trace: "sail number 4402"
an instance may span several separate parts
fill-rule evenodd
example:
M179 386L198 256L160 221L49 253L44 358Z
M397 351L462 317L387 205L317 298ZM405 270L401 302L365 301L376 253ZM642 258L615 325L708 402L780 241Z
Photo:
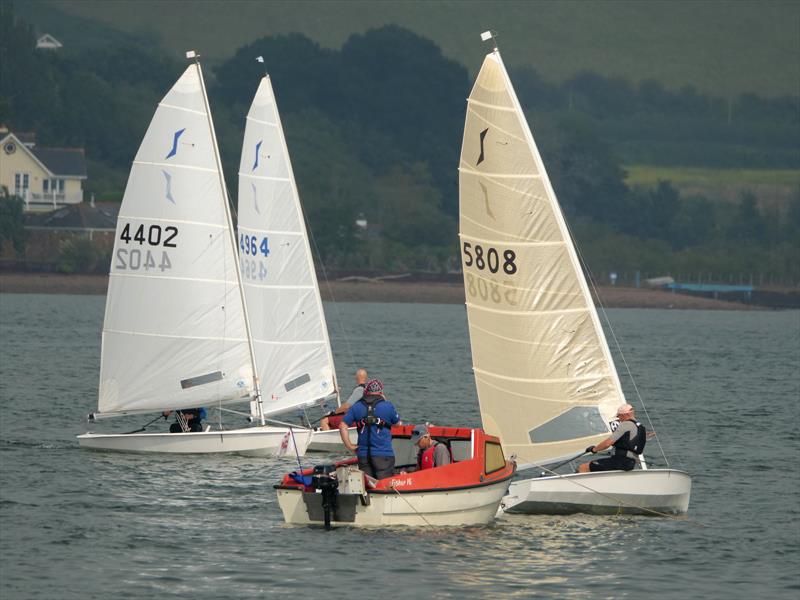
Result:
M178 228L174 226L167 226L163 228L159 225L150 225L146 230L143 224L138 226L133 234L131 234L131 223L126 223L120 235L120 240L128 244L135 242L141 245L147 244L151 246L162 246L166 248L174 248L178 246L174 240L178 234Z
M478 270L488 269L489 272L496 273L502 268L503 272L509 275L514 275L517 271L517 266L515 262L516 257L516 253L510 249L502 250L502 259L499 251L495 248L490 246L485 248L479 244L472 244L469 242L463 242L464 263L466 267L470 267L474 265Z

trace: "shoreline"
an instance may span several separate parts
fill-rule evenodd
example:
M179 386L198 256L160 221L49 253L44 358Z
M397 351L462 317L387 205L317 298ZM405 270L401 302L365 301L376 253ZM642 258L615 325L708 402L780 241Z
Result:
M464 304L465 300L463 284L459 283L429 281L394 280L333 281L320 283L320 290L323 301L351 302ZM607 308L646 308L720 310L765 310L765 307L651 289L606 286L597 288L603 306ZM0 293L27 294L31 293L97 295L105 295L107 291L108 275L69 275L49 273L15 273L0 273Z

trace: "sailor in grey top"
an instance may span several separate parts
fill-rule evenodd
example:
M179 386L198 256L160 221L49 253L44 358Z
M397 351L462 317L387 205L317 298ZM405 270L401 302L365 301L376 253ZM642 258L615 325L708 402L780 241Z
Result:
M586 449L587 454L600 452L616 444L627 434L630 442L636 439L638 430L633 407L629 404L623 404L618 409L617 414L619 424L609 437L595 446L591 446ZM616 452L613 456L596 460L580 465L578 472L583 473L602 471L619 470L628 471L633 469L638 455L627 449L624 453Z

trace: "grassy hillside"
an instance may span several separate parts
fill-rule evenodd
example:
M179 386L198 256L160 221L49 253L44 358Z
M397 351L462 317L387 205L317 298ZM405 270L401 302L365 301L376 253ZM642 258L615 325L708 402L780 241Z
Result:
M626 182L631 187L654 187L661 181L669 181L684 195L701 195L715 201L732 202L739 202L743 192L748 191L758 195L762 208L773 207L782 207L793 198L800 186L800 171L788 169L722 169L679 167L662 167L646 165L627 165L625 169L627 173Z
M675 89L690 83L702 91L726 97L749 91L765 95L798 94L800 55L800 3L792 1L700 0L677 2L671 0L625 1L542 0L493 2L468 0L379 2L368 0L179 1L175 0L44 0L37 2L17 2L18 12L68 43L81 44L88 32L82 20L98 22L135 35L154 35L177 54L190 47L200 50L211 63L230 57L237 48L261 36L300 31L325 46L338 48L350 34L394 22L433 40L448 54L475 72L486 49L477 35L488 27L500 32L499 43L510 66L529 64L551 81L560 81L584 69L610 76L619 76L635 81L652 77ZM73 17L59 19L52 9Z

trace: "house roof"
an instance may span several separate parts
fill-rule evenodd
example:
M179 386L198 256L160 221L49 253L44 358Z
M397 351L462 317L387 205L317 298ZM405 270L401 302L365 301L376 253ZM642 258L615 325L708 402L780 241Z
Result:
M62 43L49 33L45 33L37 39L36 48L59 48L64 47Z
M55 211L47 213L30 213L26 215L26 228L64 230L84 230L88 229L116 230L116 216L110 210L84 203L65 206Z
M45 166L50 171L55 175L71 176L76 177L87 177L86 162L83 148L53 148L35 147L30 150Z

